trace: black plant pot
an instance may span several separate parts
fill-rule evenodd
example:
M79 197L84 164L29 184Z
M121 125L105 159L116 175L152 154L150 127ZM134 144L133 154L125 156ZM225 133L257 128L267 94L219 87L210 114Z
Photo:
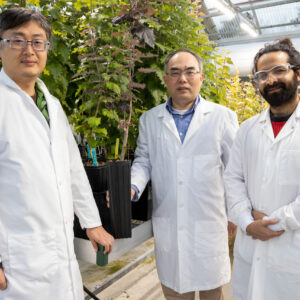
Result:
M108 163L108 182L110 197L110 212L112 231L115 238L127 238L131 237L131 184L130 171L131 165L130 161L116 161Z
M132 202L132 219L144 221L151 219L152 215L152 192L151 183L150 181L147 185L140 198L137 202Z
M86 167L86 172L93 191L94 196L100 215L103 227L116 238L127 238L131 237L131 212L130 189L130 161L117 161L115 162L108 162L106 165L97 167ZM87 239L85 231L81 229L78 218L75 215L74 226L74 233L76 237ZM106 192L108 189L110 196L110 208L107 207L106 196Z

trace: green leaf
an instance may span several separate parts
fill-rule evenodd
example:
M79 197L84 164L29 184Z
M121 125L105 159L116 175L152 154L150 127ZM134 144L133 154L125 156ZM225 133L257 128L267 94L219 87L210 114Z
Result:
M91 127L95 127L99 126L101 122L101 118L94 117L90 117L89 119L88 117L88 123Z
M102 137L106 137L108 132L107 133L107 129L105 128L95 128L93 131L97 136Z
M102 109L102 114L108 118L111 119L117 119L117 115L111 110L105 109L106 108Z
M120 89L119 85L115 84L117 83L110 82L106 82L105 84L108 89L116 93L116 94L120 94L121 93L121 89Z

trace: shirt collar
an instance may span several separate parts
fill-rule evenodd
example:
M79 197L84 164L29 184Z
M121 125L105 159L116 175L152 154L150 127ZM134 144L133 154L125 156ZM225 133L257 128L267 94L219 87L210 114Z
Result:
M37 96L44 96L44 94L38 82L36 82L35 85L35 89Z
M169 99L168 99L166 104L166 108L169 112L169 113L173 115L176 114L178 115L179 113L173 109L172 104L172 99L170 96ZM200 96L198 94L197 96L193 106L184 113L183 115L185 115L189 114L193 112L194 113L198 104L199 104L200 100Z

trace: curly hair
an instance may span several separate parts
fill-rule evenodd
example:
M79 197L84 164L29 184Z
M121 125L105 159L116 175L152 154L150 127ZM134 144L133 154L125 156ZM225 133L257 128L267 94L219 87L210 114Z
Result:
M254 74L257 70L257 64L260 57L264 54L272 52L280 51L285 52L288 54L289 58L288 62L292 65L294 66L293 70L297 70L300 69L300 53L294 47L292 42L289 38L286 38L282 39L273 41L275 42L270 43L266 43L263 48L261 48L255 56L254 59L254 65L252 70L252 74Z

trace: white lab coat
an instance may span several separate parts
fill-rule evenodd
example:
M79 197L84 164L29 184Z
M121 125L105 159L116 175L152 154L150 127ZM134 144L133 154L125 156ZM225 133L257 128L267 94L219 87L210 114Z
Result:
M44 84L38 80L40 86L46 97L50 119L50 129L45 119L31 98L23 91L2 70L0 74L0 226L0 252L8 284L7 289L0 292L0 300L83 300L83 290L81 276L74 252L73 241L73 223L74 209L79 218L82 226L86 228L101 225L98 212L78 150L66 117L58 100L50 95Z
M153 212L152 217L158 275L164 285L180 293L193 291L214 289L230 281L230 263L228 253L227 219L225 205L224 188L222 176L224 167L228 160L229 150L238 126L235 114L227 108L205 100L201 97L182 145L173 117L166 109L166 104L159 105L144 114L140 119L138 143L132 168L132 184L137 186L141 194L147 182L151 177L153 197Z
M267 241L254 240L239 228L235 242L232 287L233 295L236 300L300 300L300 198L299 194L300 184L300 107L299 105L275 139L273 132L269 114L269 109L254 117L244 122L239 130L230 155L230 159L224 177L226 188L229 218L236 223L240 223L239 218L242 214L250 216L252 208L262 212L269 216L280 220L280 225L286 232L279 237L273 238Z

